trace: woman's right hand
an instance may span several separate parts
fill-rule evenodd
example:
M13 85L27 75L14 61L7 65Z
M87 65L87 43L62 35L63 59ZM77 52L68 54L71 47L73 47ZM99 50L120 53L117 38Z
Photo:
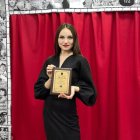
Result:
M48 65L46 69L46 72L49 78L52 78L52 74L53 68L57 67L56 66L52 64L50 65Z

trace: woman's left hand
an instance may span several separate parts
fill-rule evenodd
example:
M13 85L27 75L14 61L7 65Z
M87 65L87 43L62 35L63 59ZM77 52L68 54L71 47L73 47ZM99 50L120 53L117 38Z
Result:
M75 94L75 92L78 92L79 91L79 87L75 86L71 86L71 94L69 95L64 94L66 93L60 93L58 96L58 98L61 98L72 99Z

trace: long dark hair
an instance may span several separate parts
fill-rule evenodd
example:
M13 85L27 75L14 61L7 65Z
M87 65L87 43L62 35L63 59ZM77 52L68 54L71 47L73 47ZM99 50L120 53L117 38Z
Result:
M68 0L63 0L62 4L64 9L66 8L70 8L70 4L69 4Z
M61 48L59 47L58 40L59 35L62 29L66 28L70 30L72 34L74 41L72 49L74 55L82 54L81 53L79 45L77 33L73 26L70 24L65 23L61 25L58 27L58 28L56 33L54 46L55 50L55 55L59 55L61 51Z

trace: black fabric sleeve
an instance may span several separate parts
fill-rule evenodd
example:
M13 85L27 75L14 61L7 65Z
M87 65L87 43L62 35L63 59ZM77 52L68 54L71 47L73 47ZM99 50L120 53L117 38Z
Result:
M77 93L76 94L77 97L85 104L90 106L94 104L95 104L96 100L96 92L93 82L92 78L91 73L90 67L87 60L84 57L81 62L80 75L79 81L76 83L76 87L77 85L80 89L81 90Z
M45 83L49 78L46 73L46 68L48 64L48 62L46 61L41 71L37 81L34 86L34 95L36 99L42 99L42 100L46 99L46 98L49 94L50 93L50 89L45 88L44 83L45 85Z

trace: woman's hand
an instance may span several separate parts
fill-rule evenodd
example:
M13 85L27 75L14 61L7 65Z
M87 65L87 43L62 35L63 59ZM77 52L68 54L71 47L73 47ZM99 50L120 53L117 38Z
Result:
M71 86L71 94L69 95L63 94L65 93L60 93L58 96L58 98L62 98L71 99L74 97L75 93L75 92L79 92L80 88L76 86Z
M57 67L52 64L50 65L48 65L46 69L46 72L49 78L52 78L52 72L53 68Z
M51 85L52 72L54 67L57 67L55 66L51 64L52 65L48 65L46 69L46 74L47 74L49 78L44 84L45 88L50 89Z

